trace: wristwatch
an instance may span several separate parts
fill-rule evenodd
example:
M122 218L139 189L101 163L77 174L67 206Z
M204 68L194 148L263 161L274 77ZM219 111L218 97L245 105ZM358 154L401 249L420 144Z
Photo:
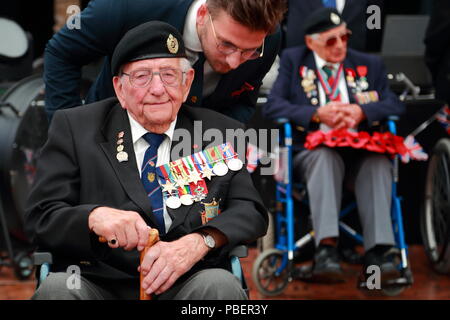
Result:
M215 241L213 237L209 234L205 232L198 232L203 238L204 242L208 248L213 249L215 248Z

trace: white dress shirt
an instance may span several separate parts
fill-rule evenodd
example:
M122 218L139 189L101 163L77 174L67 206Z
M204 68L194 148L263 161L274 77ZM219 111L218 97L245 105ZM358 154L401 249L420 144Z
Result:
M127 111L131 129L132 140L135 153L137 167L139 171L139 176L141 176L141 167L144 159L145 153L149 145L143 137L148 131L139 124ZM177 119L175 119L170 125L169 129L164 133L165 137L162 143L158 148L157 155L157 161L156 165L157 167L170 162L170 157L171 145L174 131ZM164 215L165 227L166 233L171 226L172 220L168 213L165 205L164 206Z

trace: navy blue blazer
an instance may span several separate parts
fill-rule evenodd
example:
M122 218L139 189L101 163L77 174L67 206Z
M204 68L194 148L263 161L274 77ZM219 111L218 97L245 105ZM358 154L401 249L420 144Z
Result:
M289 0L289 7L287 19L286 40L286 47L290 47L302 45L304 44L304 39L303 24L306 18L313 12L318 9L323 7L323 3L322 0ZM368 6L368 0L346 0L342 16L347 23L347 27L351 30L353 34L349 41L349 47L357 50L366 51L366 46L367 29L366 24L366 10Z
M80 16L81 28L69 30L65 25L48 43L45 51L44 78L46 86L46 111L50 118L56 110L74 107L81 105L80 88L81 67L99 59L105 57L102 70L89 92L84 102L88 103L101 100L115 95L112 84L110 68L110 60L115 47L125 33L130 29L142 23L152 20L164 21L174 26L182 33L184 28L185 20L189 8L193 0L94 0L89 2L88 7L82 11ZM245 123L249 120L255 109L259 89L262 83L262 79L269 70L279 50L282 33L278 31L266 38L263 58L246 62L236 69L222 76L216 90L209 96L203 99L200 95L196 100L188 96L187 104L193 106L200 106L215 110ZM241 90L248 82L255 90ZM199 87L195 79L192 87ZM197 82L202 79L197 77Z
M305 46L300 46L287 49L283 51L280 62L279 73L270 93L266 104L263 108L263 113L268 119L286 118L290 120L294 125L303 127L306 131L311 130L315 130L318 128L316 123L312 123L311 119L319 104L313 105L301 86L302 79L299 72L300 66L305 66L309 69L316 70L316 66L313 52ZM352 69L356 72L358 66L366 66L368 71L366 76L369 87L364 91L376 91L379 97L379 101L360 105L367 118L367 119L360 123L358 130L370 130L371 127L390 115L401 115L405 110L405 106L389 88L385 69L384 65L379 57L348 49L347 55L344 61L344 70ZM351 103L356 103L354 95L350 89L347 81L348 95ZM299 144L302 142L295 138L294 142ZM318 88L319 82L317 78L315 83Z

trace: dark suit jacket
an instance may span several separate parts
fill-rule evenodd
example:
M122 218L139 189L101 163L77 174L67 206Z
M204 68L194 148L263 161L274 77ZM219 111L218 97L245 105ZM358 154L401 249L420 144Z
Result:
M314 106L307 97L301 85L302 80L299 72L300 66L306 66L310 69L316 70L314 55L305 45L284 50L280 62L279 74L269 95L267 104L264 106L263 111L266 117L270 119L284 118L288 119L297 126L301 126L307 130L317 130L318 126L316 123L311 123L311 119L318 106ZM360 124L359 130L369 130L371 126L391 115L398 115L404 112L405 108L392 91L390 91L387 80L385 68L380 58L378 57L348 49L347 57L344 61L344 70L348 68L356 70L358 66L366 66L368 71L366 76L369 86L367 91L377 91L379 98L379 102L373 102L361 105L367 119ZM351 103L355 103L355 97L349 89L348 94ZM298 145L302 145L302 140L303 136L297 136L295 141ZM319 87L319 82L316 78L316 86Z
M25 228L30 237L40 249L52 252L55 258L54 269L65 271L68 265L79 265L83 276L94 278L109 279L130 279L138 277L137 269L139 258L137 250L110 249L104 244L99 244L97 236L88 230L88 214L99 205L138 212L150 226L156 227L149 199L141 183L134 153L128 116L114 97L93 104L56 112L49 130L49 138L38 161L36 178L28 199ZM220 199L221 214L207 224L225 233L229 244L211 253L194 267L189 274L198 269L210 267L229 268L228 251L238 244L250 242L265 234L267 227L267 213L245 167L241 170L207 180L208 196L204 202ZM225 129L242 128L239 122L207 109L182 106L178 115L176 128L185 128L193 137L195 120L202 120L202 129L217 128L225 135ZM191 205L168 211L173 220L172 226L161 239L168 242L177 239L202 227L200 212L205 208L199 201ZM128 161L120 162L116 159L117 133L124 130L124 151L128 153ZM176 143L172 141L172 149Z
M90 2L87 8L80 13L81 28L70 30L65 26L48 42L45 53L44 76L46 87L46 111L50 118L56 110L81 105L80 94L80 71L82 66L106 56L101 73L91 88L86 99L86 103L98 101L115 95L111 81L110 60L115 47L125 33L130 29L142 23L153 20L159 20L167 22L175 27L182 33L184 28L185 19L192 0L95 0ZM266 38L263 58L248 61L236 69L222 76L216 90L209 96L204 99L199 98L202 107L213 109L245 123L249 120L255 109L259 88L265 75L269 70L279 50L281 34L278 32ZM238 95L231 94L239 91L247 82L256 89L252 91L244 91ZM193 105L189 96L188 102ZM197 85L194 80L193 89Z
M286 29L286 46L287 48L304 44L304 39L303 24L306 18L313 12L318 9L323 7L323 3L322 0L289 0L289 6ZM366 50L366 10L368 5L367 0L346 0L342 16L347 23L347 27L351 30L353 34L349 42L349 47L354 49L363 51Z

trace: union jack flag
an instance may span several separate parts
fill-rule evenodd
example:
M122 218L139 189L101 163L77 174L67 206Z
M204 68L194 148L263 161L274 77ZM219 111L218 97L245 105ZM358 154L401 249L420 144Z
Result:
M436 119L444 128L447 132L449 135L450 133L450 109L448 105L445 105L436 115Z
M415 140L414 136L410 135L409 135L404 139L404 143L405 147L409 150L405 153L406 154L400 155L402 163L408 163L410 160L425 161L428 159L428 155L423 149L421 145Z
M248 173L253 173L256 169L259 163L259 160L263 157L264 153L264 151L260 149L256 146L250 143L249 143L247 147L246 153L247 169Z

